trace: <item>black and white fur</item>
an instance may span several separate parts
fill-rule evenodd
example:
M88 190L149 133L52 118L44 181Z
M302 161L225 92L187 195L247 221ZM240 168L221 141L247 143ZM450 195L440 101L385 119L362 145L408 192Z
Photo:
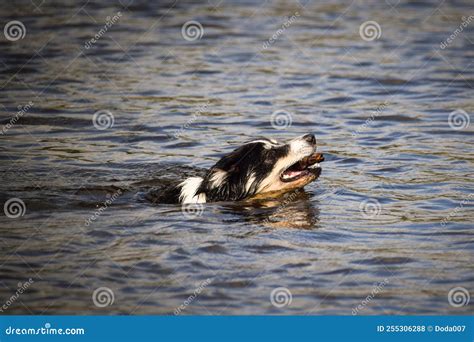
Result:
M191 203L201 203L221 201L237 201L260 194L269 192L288 191L305 185L318 177L321 171L318 163L310 166L305 171L306 173L294 182L284 180L281 176L291 166L306 157L316 152L316 140L312 134L307 134L285 143L280 143L272 139L263 138L251 141L241 146L221 159L201 177L189 177L174 188L175 202L186 204Z

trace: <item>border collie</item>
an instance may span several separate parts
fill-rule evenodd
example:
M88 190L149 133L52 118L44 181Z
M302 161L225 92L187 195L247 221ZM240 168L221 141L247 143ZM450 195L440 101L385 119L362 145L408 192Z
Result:
M248 142L222 158L201 177L190 177L160 196L163 199L159 202L187 204L192 203L201 203L221 201L238 201L253 197L265 197L290 191L290 190L303 187L318 178L321 172L320 163L325 159L321 153L316 153L316 140L313 134L307 134L284 143L280 143L272 139L262 138Z

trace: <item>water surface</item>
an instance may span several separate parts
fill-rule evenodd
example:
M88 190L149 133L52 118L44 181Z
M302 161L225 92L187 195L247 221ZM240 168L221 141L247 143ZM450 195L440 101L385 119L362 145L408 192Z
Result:
M32 105L2 136L0 202L19 197L27 206L23 217L0 216L0 305L16 293L19 282L34 281L7 309L6 314L173 314L200 287L199 293L179 314L472 314L472 304L456 308L448 303L448 292L457 286L474 291L473 170L473 124L455 130L448 124L449 113L474 113L473 22L444 49L439 46L460 26L464 16L474 15L473 2L391 1L364 2L336 1L329 3L298 1L254 3L246 1L156 2L125 0L95 3L18 1L1 7L1 23L19 19L26 27L26 37L17 41L0 40L0 117L3 128L18 113L18 106ZM251 205L243 203L214 203L190 212L176 205L153 205L143 200L141 193L193 170L212 166L218 158L245 141L261 135L284 140L309 132L314 133L326 158L321 178L296 194ZM193 19L205 29L202 38L192 41L182 38L182 25ZM114 304L101 308L93 304L93 291L104 286L114 293ZM365 21L377 21L382 35L373 41L362 40L358 30ZM282 308L271 304L270 294L275 288L284 287L292 294L292 302ZM101 131L92 124L95 111L112 112L114 125ZM272 113L279 110L290 114L291 124L272 125ZM85 46L119 11L121 16L93 45Z

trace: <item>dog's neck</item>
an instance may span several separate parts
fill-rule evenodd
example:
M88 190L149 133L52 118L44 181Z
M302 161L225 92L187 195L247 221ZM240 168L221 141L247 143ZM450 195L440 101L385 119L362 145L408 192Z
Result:
M184 204L195 203L206 203L207 199L205 193L201 193L197 194L198 190L199 190L204 179L201 177L191 177L186 179L186 180L179 184L180 190L179 201Z
M179 184L180 191L179 200L182 203L202 203L220 201L237 201L254 194L257 189L256 182L256 178L253 173L244 177L240 174L238 179L227 179L236 176L218 169L212 168L205 177L191 177Z

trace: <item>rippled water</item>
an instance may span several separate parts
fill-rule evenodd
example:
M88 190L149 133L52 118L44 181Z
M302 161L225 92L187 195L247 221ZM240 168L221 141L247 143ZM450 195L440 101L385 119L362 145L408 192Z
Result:
M1 36L0 73L2 94L0 100L2 177L0 203L16 197L26 205L24 217L0 216L0 302L11 302L3 313L68 314L172 314L186 301L182 314L472 314L472 303L461 307L449 304L448 291L459 286L473 294L473 161L473 124L465 121L474 112L473 21L444 48L439 47L474 10L472 2L397 1L316 3L301 1L254 3L249 1L189 3L125 0L113 2L15 2L1 7L2 25L14 19L25 24L26 37L12 42ZM193 214L173 205L150 205L140 195L151 187L164 185L198 168L210 167L219 157L252 137L265 136L283 140L313 131L326 158L321 177L296 195L253 204L231 203L208 204ZM189 20L199 21L204 30L202 38L192 41L182 38L182 25ZM93 126L93 114L99 110L112 112L114 126L100 131ZM93 292L104 286L113 293L114 303L103 308L93 304ZM358 29L366 21L378 22L380 38L363 40ZM287 306L271 305L271 292L281 286L293 296ZM290 114L291 125L272 127L271 116L278 109ZM11 301L20 281L34 282L16 299ZM17 115L18 107L32 102L32 107ZM108 18L115 23L100 33ZM448 122L450 112L462 121ZM89 41L97 34L101 35L94 44ZM17 116L12 128L6 125Z

